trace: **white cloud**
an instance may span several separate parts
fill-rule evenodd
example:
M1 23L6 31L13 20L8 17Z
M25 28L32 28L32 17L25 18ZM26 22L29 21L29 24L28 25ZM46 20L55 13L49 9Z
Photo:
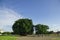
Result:
M4 9L0 9L0 29L2 29L6 31L11 30L12 31L11 27L10 30L9 27L6 26L9 26L7 25L12 26L14 22L15 21L20 18L24 18L22 16L13 10L6 8L2 8ZM7 30L5 30L6 28ZM7 29L7 28L8 28L8 29Z
M60 24L49 24L49 28L50 27L48 31L54 31L55 32L60 31L60 26L59 28Z

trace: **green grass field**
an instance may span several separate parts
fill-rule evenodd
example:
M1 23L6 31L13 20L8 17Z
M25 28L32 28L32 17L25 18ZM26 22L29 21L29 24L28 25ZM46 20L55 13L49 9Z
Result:
M0 40L16 40L18 39L14 36L0 36Z
M33 37L35 36L0 36L0 40L60 40L60 36L42 36L44 37L40 36L39 37L37 36Z

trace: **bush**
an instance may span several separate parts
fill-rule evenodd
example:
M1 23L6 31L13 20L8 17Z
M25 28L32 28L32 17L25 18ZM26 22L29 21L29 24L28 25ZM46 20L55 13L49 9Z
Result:
M11 35L11 32L3 32L5 33L1 33L4 35Z

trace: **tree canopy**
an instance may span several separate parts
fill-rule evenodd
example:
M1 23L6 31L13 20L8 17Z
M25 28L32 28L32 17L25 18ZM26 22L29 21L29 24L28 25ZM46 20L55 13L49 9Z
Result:
M33 34L32 33L32 28L33 24L31 19L20 19L16 21L14 22L16 23L14 23L12 28L14 32L15 33L21 35Z
M35 32L33 29L34 26L36 29L36 34L44 34L48 32L47 29L49 29L49 26L41 24L33 25L33 23L31 19L20 19L16 21L15 22L12 27L14 33L17 34L22 35L33 34L33 32Z
M48 29L50 28L46 25L38 24L34 27L36 27L37 33L38 34L43 34L47 33L47 29Z

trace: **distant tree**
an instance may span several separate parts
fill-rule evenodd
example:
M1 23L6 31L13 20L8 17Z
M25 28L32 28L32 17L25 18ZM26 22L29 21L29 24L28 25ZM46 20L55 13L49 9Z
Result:
M33 34L31 33L33 32L32 29L33 24L31 19L20 19L16 21L15 22L12 27L14 33L21 35Z
M53 34L54 32L53 31L49 31L48 34Z
M3 32L5 33L1 33L4 35L11 35L11 32Z
M36 31L38 32L35 33L40 34L44 34L48 32L48 31L46 30L50 28L46 25L38 24L34 27L36 27Z
M60 31L55 32L58 34L60 34Z

